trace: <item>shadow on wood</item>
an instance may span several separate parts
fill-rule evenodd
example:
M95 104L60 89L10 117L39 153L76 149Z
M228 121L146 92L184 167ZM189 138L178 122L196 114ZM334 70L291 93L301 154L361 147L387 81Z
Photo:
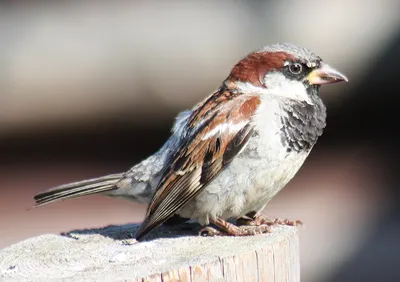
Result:
M135 234L138 229L140 225L138 224L128 224L124 225L111 225L103 228L75 230L64 233L61 233L61 236L72 238L82 235L99 235L110 238L116 240L124 240L133 239ZM184 222L184 223L172 225L164 225L161 227L155 229L143 238L141 241L150 241L155 239L168 238L173 238L187 236L196 236L203 227L197 223L193 222Z

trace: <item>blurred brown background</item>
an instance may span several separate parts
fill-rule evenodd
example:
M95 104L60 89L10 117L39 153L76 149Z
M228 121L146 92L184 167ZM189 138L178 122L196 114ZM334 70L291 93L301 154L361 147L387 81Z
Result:
M218 87L235 63L247 53L264 45L277 42L292 42L309 48L348 76L350 83L323 87L322 94L328 108L328 127L301 171L285 190L268 205L266 214L302 220L306 225L301 230L302 281L400 281L400 206L398 172L399 119L398 108L400 100L398 77L400 62L400 2L396 0L306 1L38 1L0 1L0 4L0 231L0 249L34 235L142 221L146 206L113 199L94 196L57 203L38 209L31 210L35 193L55 185L125 170L158 149L166 139L176 113L190 107Z

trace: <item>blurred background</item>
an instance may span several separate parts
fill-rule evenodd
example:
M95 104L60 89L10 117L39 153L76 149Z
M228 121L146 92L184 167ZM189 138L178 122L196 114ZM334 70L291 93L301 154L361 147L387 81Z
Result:
M276 1L36 1L0 1L0 249L35 235L142 221L145 210L144 205L96 196L86 197L58 203L32 210L33 197L37 192L56 185L125 170L157 150L168 137L176 113L192 106L218 87L235 63L248 53L264 45L277 42L291 42L309 48L349 77L351 82L322 87L322 95L328 107L328 126L324 134L296 178L268 206L265 212L269 215L302 220L306 226L300 230L302 281L400 281L400 195L398 171L399 149L399 121L398 107L400 100L398 80L400 61L400 2L396 0Z

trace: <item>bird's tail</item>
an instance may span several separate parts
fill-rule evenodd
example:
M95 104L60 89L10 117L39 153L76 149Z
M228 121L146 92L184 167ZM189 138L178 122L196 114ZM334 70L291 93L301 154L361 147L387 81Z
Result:
M73 198L104 192L117 189L116 183L123 177L123 173L119 173L96 178L90 179L72 183L58 186L42 192L38 194L34 197L36 204L35 206L38 207L55 201Z

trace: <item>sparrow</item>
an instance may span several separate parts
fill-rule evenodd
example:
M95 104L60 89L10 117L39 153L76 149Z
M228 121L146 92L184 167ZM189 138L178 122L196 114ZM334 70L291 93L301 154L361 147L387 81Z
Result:
M191 109L178 114L169 139L157 152L125 172L58 186L38 194L34 197L37 207L56 201L98 193L107 196L116 197L148 204L147 213L135 236L138 241L155 228L173 218L191 219L200 223L208 234L242 236L270 232L269 226L276 224L297 225L298 221L271 219L261 213L269 201L293 178L304 162L326 125L326 108L319 95L321 85L349 80L343 74L323 62L321 58L307 49L291 44L274 44L262 48L249 54L237 63L218 89ZM231 224L230 219L244 220L246 225Z

